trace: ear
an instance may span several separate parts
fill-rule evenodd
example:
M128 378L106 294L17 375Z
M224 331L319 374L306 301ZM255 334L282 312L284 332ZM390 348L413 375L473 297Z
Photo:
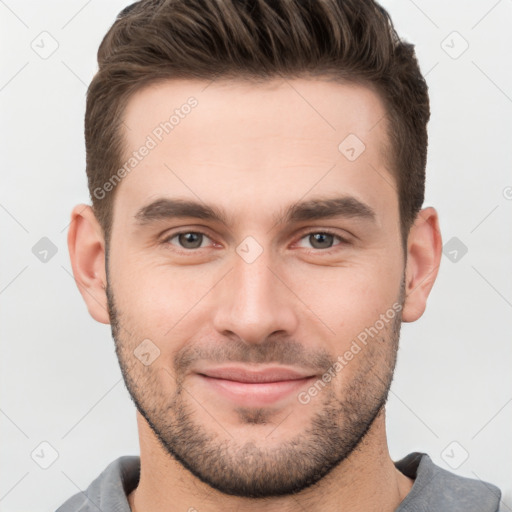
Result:
M96 218L91 207L82 203L73 208L71 215L71 221L68 233L68 246L74 278L91 316L99 322L109 324L110 322L107 305L106 289L105 244L103 231Z
M442 242L436 209L429 207L419 212L408 236L405 292L406 296L401 318L405 322L413 322L420 318L425 311L427 299L437 276L442 254Z

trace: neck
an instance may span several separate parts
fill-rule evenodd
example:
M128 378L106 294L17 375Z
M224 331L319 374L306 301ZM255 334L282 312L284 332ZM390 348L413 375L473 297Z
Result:
M224 494L210 487L199 480L166 452L143 417L137 413L140 443L141 472L138 487L128 496L132 512L166 512L190 510L215 512L229 510L275 512L294 512L298 509L314 512L346 511L357 512L393 512L411 489L413 481L397 470L389 455L385 431L385 413L383 408L367 434L353 453L316 484L294 495L260 499L243 498Z

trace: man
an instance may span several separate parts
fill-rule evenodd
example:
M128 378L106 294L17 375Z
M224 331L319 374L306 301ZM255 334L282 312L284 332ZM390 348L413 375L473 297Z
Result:
M429 107L428 92L411 45L399 39L385 10L370 0L144 0L125 8L105 37L98 52L99 69L88 90L85 126L89 187L93 204L74 207L68 240L74 276L91 315L99 322L110 323L124 380L137 409L141 457L125 456L113 462L85 491L70 498L58 511L218 511L231 510L384 511L405 510L497 511L501 492L487 482L459 477L436 466L426 453L415 452L394 463L388 452L385 427L385 405L395 366L401 322L414 322L423 314L440 262L442 245L436 210L423 207Z

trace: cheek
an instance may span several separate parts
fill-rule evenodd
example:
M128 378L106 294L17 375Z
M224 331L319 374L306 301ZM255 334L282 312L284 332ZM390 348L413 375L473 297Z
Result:
M177 269L169 266L145 264L131 266L127 263L124 270L118 269L116 276L115 294L116 306L121 314L127 330L138 338L152 340L163 349L173 346L172 339L184 342L199 329L198 318L208 301L206 299L217 278L213 270L207 275L201 274L191 266Z
M383 269L382 265L354 265L349 267L311 267L307 273L309 278L297 280L295 292L314 313L335 331L336 337L346 339L357 334L359 330L372 325L395 304L398 299L401 279L400 269L396 266L391 266Z

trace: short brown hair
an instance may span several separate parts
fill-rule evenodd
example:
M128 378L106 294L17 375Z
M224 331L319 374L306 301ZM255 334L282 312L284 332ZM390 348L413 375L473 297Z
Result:
M112 178L121 164L124 151L122 132L122 116L129 98L142 87L161 80L187 78L211 80L215 78L261 80L283 77L322 77L369 86L379 94L387 111L388 163L398 185L402 241L406 240L410 228L423 204L427 150L427 124L430 117L428 89L417 62L413 45L400 39L386 10L372 0L142 0L124 8L104 38L98 50L99 69L88 88L85 119L86 165L89 189L95 214L108 241L110 235L115 189L107 196L98 198L96 191Z

